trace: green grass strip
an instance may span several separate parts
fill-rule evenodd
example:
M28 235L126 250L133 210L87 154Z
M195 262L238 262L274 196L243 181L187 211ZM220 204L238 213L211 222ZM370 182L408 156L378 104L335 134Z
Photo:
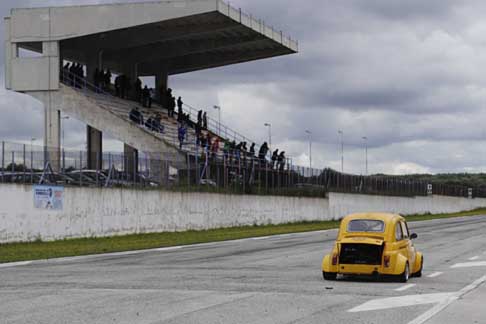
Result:
M38 241L29 243L0 244L0 263L57 258L62 257L87 255L105 253L139 250L202 243L223 241L254 237L332 229L339 227L339 221L322 221L318 222L302 222L276 225L248 226L226 228L198 231L170 232L147 234L141 234L100 238L67 239L59 241L47 242ZM432 215L433 214L407 216L407 221L418 221L436 219L479 215L486 214L486 209L476 209L478 210L457 213Z

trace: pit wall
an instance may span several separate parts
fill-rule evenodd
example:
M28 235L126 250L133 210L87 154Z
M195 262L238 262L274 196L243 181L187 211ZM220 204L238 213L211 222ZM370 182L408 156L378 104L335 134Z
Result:
M457 212L486 206L486 199L472 199L438 196L409 198L330 193L327 198L304 198L292 197L232 195L201 193L187 193L153 190L109 189L66 187L64 193L64 207L62 211L42 210L34 208L32 187L24 185L12 185L0 184L0 243L42 240L46 241L82 237L96 237L140 233L207 229L243 225L266 224L275 224L308 220L327 220L338 219L351 212L366 211L383 211L396 212L404 214Z

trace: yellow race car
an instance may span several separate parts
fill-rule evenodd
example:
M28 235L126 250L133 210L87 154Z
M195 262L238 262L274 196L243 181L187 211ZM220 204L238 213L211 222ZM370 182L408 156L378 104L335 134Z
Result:
M326 255L321 263L324 280L335 280L338 274L346 275L387 276L392 276L403 282L407 282L410 276L421 277L423 266L423 255L414 248L412 240L417 238L417 234L409 232L408 226L404 218L398 214L378 213L361 213L346 216L341 222L339 232L331 254Z

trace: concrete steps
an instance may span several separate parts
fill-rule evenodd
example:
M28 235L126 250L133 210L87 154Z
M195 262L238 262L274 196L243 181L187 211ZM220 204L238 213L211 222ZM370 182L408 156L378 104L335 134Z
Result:
M56 108L73 117L105 133L108 133L116 139L140 151L149 155L151 159L160 159L168 161L175 167L179 166L181 167L185 166L187 154L183 151L179 150L177 138L177 124L167 123L166 129L166 133L162 134L153 132L142 126L136 124L129 120L129 111L138 104L132 102L85 90L72 88L61 84L60 90L51 94L51 99ZM45 98L37 98L41 100L45 100Z

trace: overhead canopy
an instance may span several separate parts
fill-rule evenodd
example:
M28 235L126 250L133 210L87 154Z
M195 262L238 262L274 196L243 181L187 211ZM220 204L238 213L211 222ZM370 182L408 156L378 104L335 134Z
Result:
M24 41L45 40L55 40L60 41L61 56L65 59L86 62L93 56L101 59L104 65L120 71L124 66L136 64L138 75L150 75L163 69L170 75L205 69L294 53L298 52L298 44L282 33L267 26L263 22L241 12L218 0L193 0L191 1L171 1L92 6L62 7L34 9L17 9L12 12L13 30L12 38ZM26 19L30 20L26 27Z

